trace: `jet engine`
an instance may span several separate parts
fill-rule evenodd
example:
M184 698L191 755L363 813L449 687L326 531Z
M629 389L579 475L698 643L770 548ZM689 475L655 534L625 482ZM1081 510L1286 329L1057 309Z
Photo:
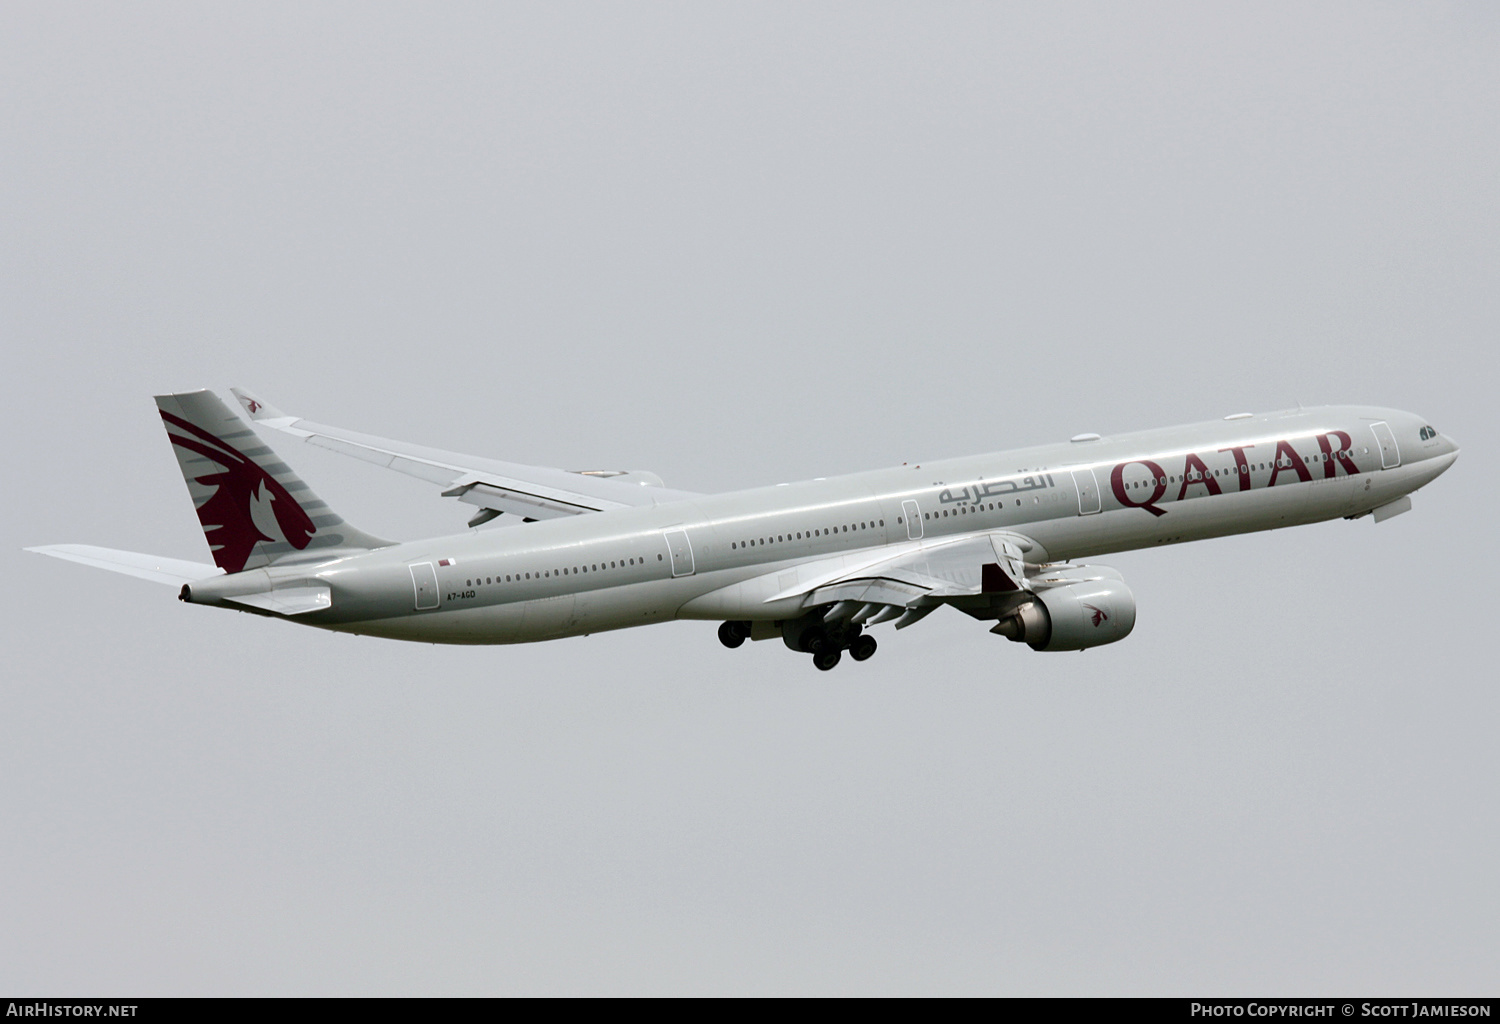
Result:
M1039 591L1001 620L991 631L1016 642L1024 642L1037 651L1063 651L1080 650L1121 640L1131 632L1135 623L1135 603L1130 589L1118 579L1101 578L1075 582Z

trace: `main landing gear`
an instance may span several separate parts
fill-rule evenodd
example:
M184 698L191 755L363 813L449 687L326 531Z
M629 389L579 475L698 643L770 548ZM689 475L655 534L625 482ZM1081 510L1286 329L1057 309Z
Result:
M860 624L845 622L828 623L817 612L800 619L780 622L782 638L790 649L812 655L815 667L822 671L829 671L839 664L843 652L847 650L855 661L863 662L873 656L878 646L874 638L864 633ZM750 635L751 623L744 621L726 621L718 627L718 638L724 646L732 649L740 647Z
M873 637L860 634L846 648L849 653L849 657L856 661L868 661L878 646ZM827 646L813 656L813 665L825 673L837 664L842 652L833 646Z
M824 633L820 647L813 650L813 662L815 667L823 671L831 670L840 662L842 650L847 650L855 661L863 662L873 656L878 646L874 638L861 632L858 625L841 631L829 631Z
M748 637L750 632L750 623L741 621L725 621L718 629L718 638L725 647L733 649L742 645Z

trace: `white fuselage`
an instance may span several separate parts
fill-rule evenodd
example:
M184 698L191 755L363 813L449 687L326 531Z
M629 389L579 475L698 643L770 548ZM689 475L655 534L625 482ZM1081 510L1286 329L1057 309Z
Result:
M774 621L800 616L809 577L844 572L903 550L996 531L1021 537L1027 563L1048 562L1358 515L1387 505L1432 480L1454 462L1458 447L1409 413L1368 407L1329 407L1254 416L933 462L423 540L312 564L279 564L195 587L193 600L214 603L243 577L245 587L289 587L313 581L332 588L332 606L299 621L349 632L428 642L489 644L534 641L681 618Z

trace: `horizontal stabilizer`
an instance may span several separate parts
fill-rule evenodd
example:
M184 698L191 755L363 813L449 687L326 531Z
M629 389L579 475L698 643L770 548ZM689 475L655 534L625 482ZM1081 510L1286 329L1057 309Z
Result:
M199 581L221 575L223 570L208 564L81 544L64 544L32 547L24 549L34 552L173 586Z
M331 606L331 592L329 586L301 586L255 594L229 596L224 599L235 603L257 608L280 615L293 616L326 609Z

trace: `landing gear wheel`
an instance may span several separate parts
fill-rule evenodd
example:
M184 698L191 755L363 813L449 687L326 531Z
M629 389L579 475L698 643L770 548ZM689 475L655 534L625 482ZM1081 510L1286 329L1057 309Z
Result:
M718 638L725 647L733 649L744 644L745 638L733 622L723 622L718 629Z
M855 660L861 662L870 658L875 652L878 646L876 640L868 635L862 635L852 643L850 650L851 657Z
M804 631L799 638L799 644L804 651L815 654L822 654L829 645L827 633L823 628L815 626Z
M828 671L835 667L841 659L841 653L835 649L831 651L824 651L814 655L813 662L816 668L823 671Z

